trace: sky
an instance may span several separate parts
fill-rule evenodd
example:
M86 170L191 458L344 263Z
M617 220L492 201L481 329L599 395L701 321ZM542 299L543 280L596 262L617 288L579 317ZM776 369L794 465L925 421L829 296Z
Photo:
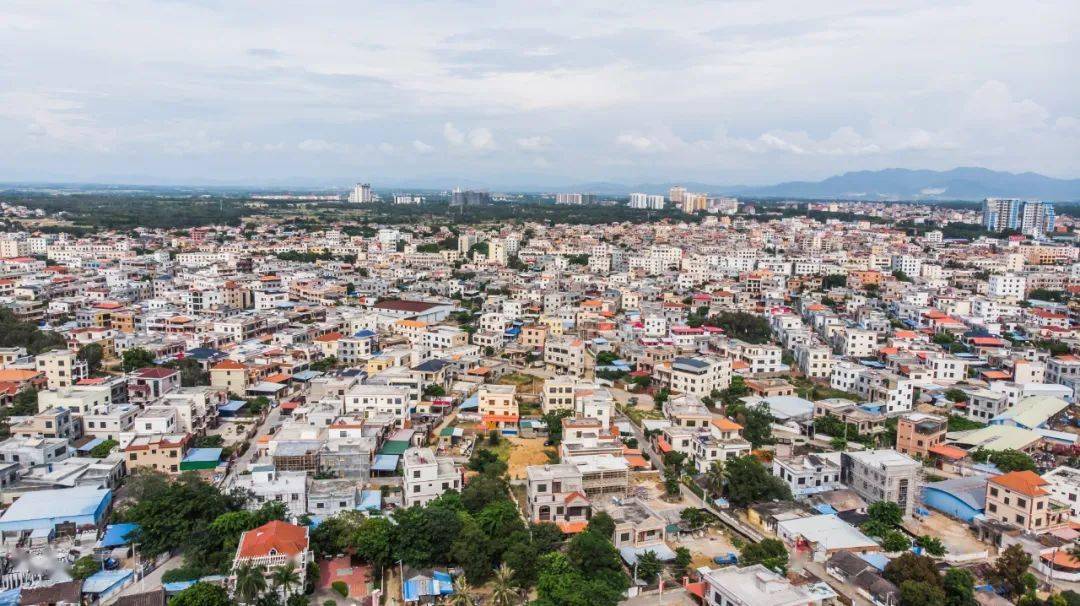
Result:
M818 179L852 170L970 166L1080 178L1080 5L1076 1L870 2L804 1L613 2L319 2L182 0L104 1L6 0L0 4L0 181L343 186L358 180L380 185L452 186L458 184L508 188L607 181L627 184L690 181L731 185Z

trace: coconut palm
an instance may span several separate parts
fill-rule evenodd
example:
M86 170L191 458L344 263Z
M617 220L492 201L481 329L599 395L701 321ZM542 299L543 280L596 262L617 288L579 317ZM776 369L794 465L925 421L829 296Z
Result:
M493 606L514 606L521 603L520 595L513 581L514 572L504 561L495 572L494 578L492 582L492 587L491 602Z
M300 576L293 561L289 561L284 564L274 568L271 573L271 580L275 587L281 590L283 596L287 598L290 594L290 590L300 584Z
M719 460L715 460L711 464L706 473L706 480L711 492L717 496L722 496L725 477L725 470L723 461Z
M267 585L265 575L265 569L261 566L255 566L250 563L244 563L237 568L235 572L236 579L235 584L235 591L241 602L248 604L252 604L266 589Z
M449 606L475 606L476 600L472 588L463 576L454 581L454 591L448 600Z

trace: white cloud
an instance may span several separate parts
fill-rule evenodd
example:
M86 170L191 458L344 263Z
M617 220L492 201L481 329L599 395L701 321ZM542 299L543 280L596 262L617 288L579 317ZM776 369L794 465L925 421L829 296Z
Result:
M322 139L306 139L297 144L297 149L303 152L314 153L341 153L349 151L350 147L348 144L333 142Z
M466 133L456 127L453 123L447 122L443 128L443 134L448 143L458 148L467 149L478 152L484 152L496 149L496 144L493 135L489 128L483 127L477 128L470 130Z
M496 146L494 138L490 130L486 128L478 128L469 132L468 141L471 148L478 151L487 151L494 150Z
M413 150L421 154L426 154L431 153L434 149L434 147L420 140L414 140L412 143Z
M1030 99L1014 99L1009 87L1000 81L993 80L985 83L972 93L965 107L964 116L967 121L1013 130L1017 130L1044 127L1050 113L1042 106Z
M465 141L465 134L455 127L453 123L448 122L444 124L443 130L443 134L446 140L453 145L458 146L462 145Z
M617 136L615 140L617 145L628 148L639 153L649 153L662 152L667 150L667 145L659 139L636 133L622 133Z
M553 142L550 137L542 135L519 138L515 141L518 147L523 150L532 152L545 150L551 146Z

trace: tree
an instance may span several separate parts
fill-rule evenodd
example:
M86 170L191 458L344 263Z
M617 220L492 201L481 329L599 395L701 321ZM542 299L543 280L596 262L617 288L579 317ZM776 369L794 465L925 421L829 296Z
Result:
M548 437L551 442L556 445L560 443L562 439L562 419L574 414L573 410L561 409L553 410L543 415L542 419L546 425L548 430Z
M296 569L296 564L289 560L288 562L274 568L271 572L271 578L273 585L281 591L283 596L289 596L293 588L300 584L300 576Z
M1031 556L1018 544L1013 544L1002 551L993 566L988 577L996 584L1004 586L1007 597L1014 598L1024 593L1026 587L1024 577L1032 562Z
M430 384L425 386L423 390L423 396L427 398L432 398L441 397L445 396L445 390L442 386L435 384Z
M916 541L917 545L924 549L930 555L938 557L944 556L946 552L946 548L940 539L936 537L928 535L924 535L917 538Z
M879 537L883 537L890 531L899 528L902 523L902 511L897 503L886 501L878 501L870 505L867 511L868 515L867 521L863 523L862 530L872 536Z
M684 547L678 547L675 551L675 558L672 564L672 574L677 581L682 579L687 574L692 561L692 555L688 548Z
M904 551L910 548L911 544L910 540L903 533L896 530L888 530L881 538L881 542L883 549L887 552L895 552Z
M475 606L476 600L472 588L467 580L463 577L454 580L453 591L448 601L449 606Z
M91 556L87 555L76 560L72 566L71 573L72 578L79 580L83 580L91 576L97 572L103 569L102 565Z
M169 606L232 606L233 603L224 587L216 584L198 582L176 594L169 601Z
M450 556L452 560L462 567L466 578L473 584L482 584L492 572L491 567L493 559L491 541L488 535L473 518L462 514L461 519L462 528L450 549Z
M953 567L947 570L944 576L943 585L946 596L945 606L976 606L977 602L974 596L974 589L975 579L971 572L966 569Z
M33 323L20 321L11 310L5 307L0 307L0 347L24 347L29 355L36 355L48 350L63 348L67 345L66 339L60 334L52 331L42 331Z
M705 475L705 482L711 494L717 497L723 496L723 492L725 475L724 462L718 458L711 463Z
M830 274L823 277L822 282L822 290L827 291L836 288L846 286L847 280L847 276L843 274Z
M261 567L256 567L249 563L244 563L239 566L235 572L236 579L235 584L235 590L237 595L244 604L253 604L258 597L265 591L267 586L265 575L265 570Z
M756 448L773 442L771 425L774 420L766 404L761 403L747 409L744 415L744 423L743 436L751 443L752 447Z
M945 603L946 598L945 593L941 587L930 583L914 581L904 581L900 586L901 596L901 604L904 606L940 606Z
M639 555L637 560L636 569L637 578L650 583L655 579L662 569L662 564L654 551L649 550Z
M492 592L490 597L492 606L513 606L520 603L521 599L514 583L515 572L504 562L496 569L492 583Z
M142 368L154 365L154 355L150 351L140 348L133 348L125 351L122 356L122 367L125 372L130 372Z
M788 551L782 542L776 539L767 538L757 543L745 543L740 551L739 566L744 567L754 565L759 563L775 571L783 573L786 569L789 557Z
M763 344L770 341L772 334L768 321L762 316L744 312L728 312L724 311L705 319L705 324L723 329L727 335L753 344Z
M205 542L218 541L216 537L210 537L209 526L222 514L241 509L246 499L239 495L226 495L194 474L183 474L174 481L160 473L141 469L132 474L125 483L130 499L115 514L116 521L131 522L140 525L133 538L143 556L154 557L181 545L188 546L188 552Z
M593 515L589 521L586 530L590 532L595 532L600 536L609 538L609 540L613 537L615 530L615 522L607 512L601 511Z
M622 565L620 555L613 545L609 536L605 536L591 532L581 532L568 542L566 554L571 564L580 570L589 570L595 573L603 571L622 573Z
M77 357L87 363L88 370L90 374L95 374L99 372L104 354L103 347L97 343L90 343L80 348L78 352Z
M38 391L31 387L23 389L16 394L9 412L14 416L24 416L36 414L38 411Z
M91 457L100 459L106 457L114 448L118 446L118 442L115 440L108 439L94 446L89 453Z
M791 500L792 496L789 486L781 479L772 475L754 456L745 456L729 460L726 465L727 491L729 502L738 507L744 507L756 502L775 499L784 500Z
M910 552L905 552L888 563L883 573L884 578L899 587L906 581L913 581L935 585L940 585L941 581L935 562L928 557L916 555Z
M383 517L366 518L353 534L352 542L357 556L372 564L376 570L380 570L391 562L393 531L393 525L389 520Z
M701 527L705 524L706 516L702 510L695 507L687 507L682 510L679 517L692 529L696 529Z

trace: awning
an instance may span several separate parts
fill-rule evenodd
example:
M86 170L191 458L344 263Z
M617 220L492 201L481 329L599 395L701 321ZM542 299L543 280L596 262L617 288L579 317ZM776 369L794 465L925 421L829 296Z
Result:
M140 528L139 524L127 523L120 523L116 524L111 524L106 527L105 532L98 542L96 546L100 548L111 548L126 545L132 541L128 538Z
M650 551L654 553L660 561L671 561L675 559L676 555L666 544L658 543L658 544L636 547L625 547L618 549L623 559L629 566L633 566L641 555Z
M381 471L392 472L396 470L397 468L399 457L398 455L378 454L375 458L372 468L373 471Z

